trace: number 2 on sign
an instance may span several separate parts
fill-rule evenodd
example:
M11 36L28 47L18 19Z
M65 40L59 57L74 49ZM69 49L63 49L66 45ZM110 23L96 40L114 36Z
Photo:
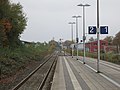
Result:
M93 33L94 28L92 27L90 27L90 32Z

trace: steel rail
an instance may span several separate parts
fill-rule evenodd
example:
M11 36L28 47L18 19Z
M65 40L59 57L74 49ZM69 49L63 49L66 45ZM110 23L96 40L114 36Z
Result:
M55 63L56 66L57 60L57 56L56 56L53 62L52 63L52 64L46 74L42 82L38 88L37 90L42 90L43 87L47 79L49 74L50 74L51 69L52 69Z
M51 54L53 55L50 55L50 57L48 57L46 61L45 61L41 64L35 69L26 77L19 83L13 88L11 89L13 90L17 90L30 78L34 73L35 75L35 71L36 72L46 63L47 63L50 58L53 58L51 57L55 54Z

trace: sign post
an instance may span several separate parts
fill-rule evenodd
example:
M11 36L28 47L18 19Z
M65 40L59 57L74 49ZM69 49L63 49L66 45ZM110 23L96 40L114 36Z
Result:
M100 39L100 34L108 34L108 26L100 26L99 28L99 14L97 19L98 19L97 25L97 29L96 26L89 26L88 29L88 33L91 34L96 34L97 32L97 36L98 46L98 53L97 66L97 71L99 74L100 70L99 72L99 67L100 53L100 42L99 37ZM99 7L98 6L98 8L99 8Z

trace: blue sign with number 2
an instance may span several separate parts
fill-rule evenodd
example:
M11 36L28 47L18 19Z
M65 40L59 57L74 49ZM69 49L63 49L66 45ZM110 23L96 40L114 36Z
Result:
M89 30L88 33L91 34L96 34L96 26L89 26L88 29Z

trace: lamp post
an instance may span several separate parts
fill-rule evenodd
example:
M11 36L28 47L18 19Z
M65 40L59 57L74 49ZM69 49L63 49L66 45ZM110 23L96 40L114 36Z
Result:
M100 54L100 40L99 42L100 33L99 20L99 0L97 0L97 36L98 46L98 50L97 55L98 53L97 66L97 73L101 72L99 70L99 66Z
M80 5L76 5L79 6L83 7L83 45L84 53L83 60L83 64L85 64L85 42L86 38L85 33L85 7L91 6L88 4L78 4Z
M67 24L71 24L71 35L72 45L73 43L73 24L75 24L75 22L70 22ZM74 52L73 47L70 47L72 48L72 59L73 57L73 50Z
M76 39L77 51L77 61L78 59L78 44L79 40L78 35L78 18L82 17L80 16L74 16L72 17L76 19Z

